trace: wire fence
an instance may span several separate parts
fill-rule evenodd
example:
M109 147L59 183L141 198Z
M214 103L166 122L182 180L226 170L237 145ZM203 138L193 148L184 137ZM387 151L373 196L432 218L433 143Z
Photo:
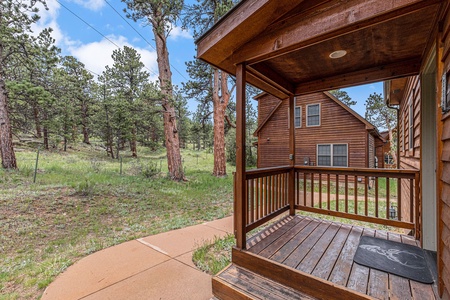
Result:
M143 156L138 158L134 158L127 156L121 156L117 159L112 159L108 157L97 156L85 157L74 155L70 155L63 152L55 153L37 149L33 156L31 152L18 157L19 168L25 175L33 177L33 183L37 182L41 174L57 171L78 171L86 175L92 173L104 173L113 175L128 176L134 176L141 175L148 178L158 175L166 175L168 171L166 155L163 154L154 156ZM183 169L184 173L191 171L198 171L200 170L211 171L213 156L209 151L191 151L184 154L182 160Z

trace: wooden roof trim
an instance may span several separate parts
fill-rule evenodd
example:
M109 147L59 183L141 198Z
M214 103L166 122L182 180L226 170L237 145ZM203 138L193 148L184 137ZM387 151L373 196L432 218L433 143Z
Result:
M246 62L250 64L256 63L294 51L322 41L337 37L360 29L371 27L380 23L395 19L438 3L442 2L442 0L410 0L396 1L374 0L350 0L345 5L341 5L327 10L325 8L322 13L304 18L292 18L282 28L278 27L272 30L268 30L262 34L258 35L236 51L232 53L232 59L233 63ZM354 14L357 7L358 13Z
M279 99L278 99L279 101L269 113L259 126L257 128L253 134L254 136L258 136L257 135L261 129L262 129L272 116L278 109L282 103L283 101ZM264 94L260 94L260 96L266 95Z

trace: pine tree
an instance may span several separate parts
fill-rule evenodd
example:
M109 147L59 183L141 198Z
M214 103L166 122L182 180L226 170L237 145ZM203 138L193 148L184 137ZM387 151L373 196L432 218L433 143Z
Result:
M351 99L347 92L340 89L337 89L335 90L328 91L339 100L345 104L349 107L356 105L356 101Z
M175 24L183 6L183 1L179 0L149 0L145 1L137 0L121 0L127 4L128 12L127 17L131 18L135 21L142 19L146 20L152 28L156 44L160 88L162 96L161 99L164 123L165 141L167 156L169 175L173 180L185 180L180 150L179 135L177 125L175 108L173 103L174 99L173 95L172 76L169 59L167 43L167 39L173 24Z
M8 94L6 89L5 76L5 64L9 57L14 54L24 54L24 45L28 39L27 33L31 31L30 27L32 23L38 20L38 16L36 14L38 10L33 5L38 1L32 1L28 2L19 0L3 0L0 9L0 149L3 168L12 169L17 168L17 163L13 146L11 125L8 110Z
M378 128L387 129L389 133L389 139L391 142L391 154L395 163L397 161L396 150L396 146L394 132L395 127L396 129L396 114L395 110L389 108L385 103L383 96L380 94L375 92L375 93L369 95L369 96L365 103L366 109L365 116L366 120L373 124Z
M226 176L225 126L227 109L234 86L229 89L229 75L222 71L197 60L187 63L187 70L193 80L188 82L184 87L188 95L196 99L201 103L200 105L205 106L205 102L211 101L213 105L214 143L214 159L213 176ZM236 2L231 0L206 0L187 7L187 15L184 21L185 26L191 26L194 30L194 37L198 37L204 32L214 25Z

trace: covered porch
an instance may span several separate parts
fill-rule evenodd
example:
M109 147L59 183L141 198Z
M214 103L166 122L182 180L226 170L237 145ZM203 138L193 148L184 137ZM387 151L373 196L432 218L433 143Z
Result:
M422 207L420 170L313 167L299 165L302 159L296 156L294 114L296 96L321 91L420 74L422 66L427 59L427 51L434 43L433 34L438 28L438 20L445 9L446 1L404 0L400 1L368 0L331 1L243 0L197 41L199 58L227 72L236 76L236 142L237 148L236 157L234 226L237 243L232 255L232 265L213 280L213 292L219 299L390 299L434 299L437 289L435 285L426 285L355 264L352 259L360 238L366 235L421 246L423 235L428 233L422 231ZM247 82L289 103L289 165L265 169L247 170L245 161L246 87ZM307 216L298 216L297 212L308 212L365 223L356 225ZM269 223L284 213L290 215L273 224ZM269 290L260 288L268 284L274 287ZM382 230L376 229L370 224L377 224ZM256 235L248 234L257 228Z

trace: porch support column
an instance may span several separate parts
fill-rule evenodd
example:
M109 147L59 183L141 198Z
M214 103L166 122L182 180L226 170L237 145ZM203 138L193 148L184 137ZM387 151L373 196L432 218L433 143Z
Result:
M295 98L292 94L289 97L289 125L288 123L289 129L289 156L291 169L289 174L288 193L288 198L290 207L289 211L291 215L295 215L295 169L294 171L295 163L295 155L296 157L295 150Z
M235 229L236 243L237 248L242 249L246 249L246 224L247 208L246 185L246 180L245 175L246 171L245 152L245 146L246 118L245 113L246 101L246 69L244 64L238 64L236 71L236 152L236 165L235 208L234 215L236 227Z

